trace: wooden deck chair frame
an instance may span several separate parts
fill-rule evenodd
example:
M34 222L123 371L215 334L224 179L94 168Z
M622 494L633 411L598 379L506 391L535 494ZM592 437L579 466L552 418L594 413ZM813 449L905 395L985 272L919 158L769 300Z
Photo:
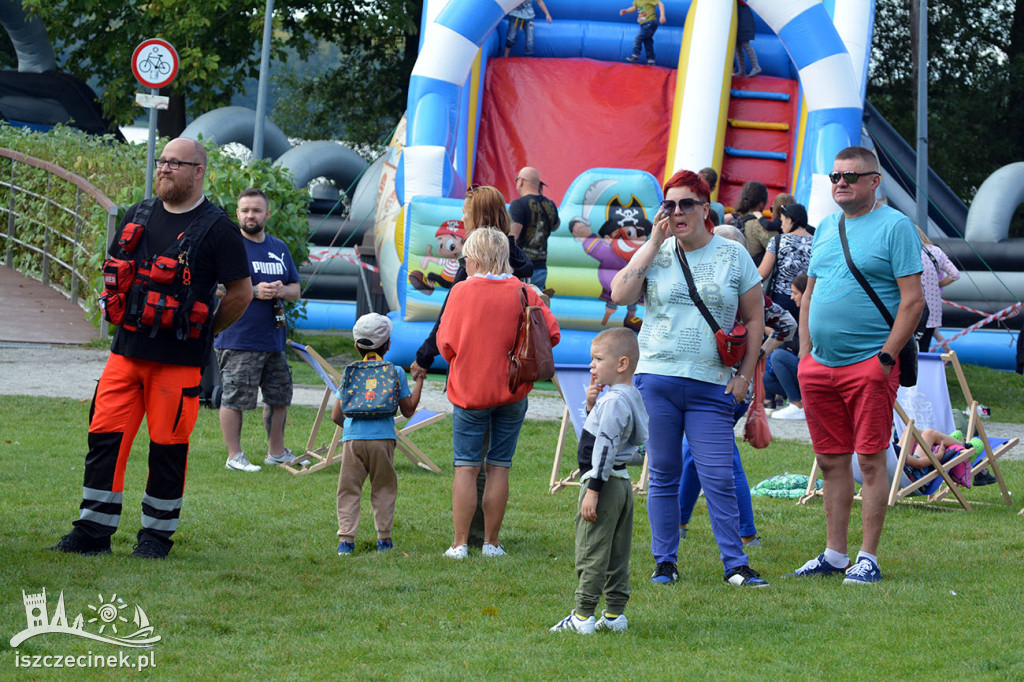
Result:
M942 498L937 497L942 490L951 492L964 510L970 511L971 507L961 491L961 487L953 482L949 475L950 470L962 462L974 459L977 454L973 448L968 448L944 463L940 461L924 440L921 432L897 401L893 407L904 424L904 430L899 443L900 451L888 498L888 506L894 506L898 501L919 504L939 502ZM927 474L905 486L901 486L902 473L909 454L919 444L933 467ZM944 482L937 492L920 501L911 498L918 492L940 476Z
M294 475L308 474L331 466L341 459L340 447L342 432L342 427L336 425L330 441L321 441L318 446L319 434L325 418L330 421L329 410L333 408L332 401L342 378L340 373L313 348L289 340L288 344L314 369L324 382L325 390L304 451L289 464L280 465ZM396 427L397 447L414 465L439 474L441 469L408 438L410 434L420 429L443 420L445 415L421 409L400 428Z
M548 491L550 495L569 487L579 487L579 469L572 470L567 476L559 477L562 459L565 449L569 428L573 425L568 401L565 396L556 371L553 381L563 399L564 407L554 457ZM646 493L649 476L648 469L648 459L645 457L641 472L640 479L633 484L634 493L639 494Z
M999 468L998 460L1019 443L1019 438L1011 438L994 449L991 444L984 423L980 418L978 411L978 403L973 396L955 351L951 351L941 354L943 361L951 364L957 377L958 383L968 406L969 418L964 440L968 441L976 436L983 442L985 453L985 457L973 465L970 473L971 477L986 468L990 469L998 484L1005 504L1009 506L1013 504L1011 497ZM949 495L951 491L948 485L944 485L932 497L939 501Z

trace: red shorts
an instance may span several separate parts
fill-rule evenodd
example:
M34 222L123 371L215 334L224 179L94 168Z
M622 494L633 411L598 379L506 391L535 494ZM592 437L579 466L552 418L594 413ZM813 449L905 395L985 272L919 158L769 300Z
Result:
M898 367L894 367L887 378L878 359L874 356L855 364L834 368L823 365L808 354L799 363L798 378L806 419L814 450L817 454L872 454L885 450L892 438L893 408L897 393L899 377Z

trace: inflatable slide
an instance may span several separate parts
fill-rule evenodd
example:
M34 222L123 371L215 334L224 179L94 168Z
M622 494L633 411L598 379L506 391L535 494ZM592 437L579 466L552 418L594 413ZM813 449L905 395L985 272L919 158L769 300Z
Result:
M827 177L835 151L860 140L863 93L873 7L864 1L749 0L758 18L754 46L764 72L756 78L732 77L736 21L734 3L709 0L667 3L667 21L655 34L656 64L651 66L626 63L637 28L634 15L619 16L619 0L549 0L553 23L536 21L534 57L524 57L522 41L503 59L507 13L518 1L427 2L421 48L412 76L405 121L393 138L379 184L375 236L382 282L396 327L389 359L407 364L432 325L446 293L443 273L462 245L448 221L461 219L462 197L470 183L495 185L512 201L516 173L524 164L539 168L548 195L559 204L561 224L549 239L548 286L555 290L551 305L563 328L563 341L555 350L558 363L587 362L590 337L604 326L626 324L643 310L617 310L608 300L607 283L644 239L661 197L660 185L676 168L721 168L720 201L733 204L744 181L760 179L775 193L791 191L818 216L833 211Z

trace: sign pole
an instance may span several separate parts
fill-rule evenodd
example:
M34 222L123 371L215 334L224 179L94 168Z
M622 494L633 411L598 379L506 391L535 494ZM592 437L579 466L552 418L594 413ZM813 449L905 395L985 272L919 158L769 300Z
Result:
M147 199L151 198L153 194L153 186L155 163L155 148L157 128L157 121L158 111L154 106L149 109L149 120L148 133L146 171L145 191L144 198ZM151 94L155 96L159 91L155 88L151 88Z

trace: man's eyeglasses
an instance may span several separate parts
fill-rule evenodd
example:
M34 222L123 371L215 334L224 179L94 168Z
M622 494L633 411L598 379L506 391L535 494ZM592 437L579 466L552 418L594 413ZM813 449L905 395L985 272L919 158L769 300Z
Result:
M154 165L159 169L166 166L171 170L178 170L182 165L193 166L201 166L201 163L166 159L162 158L157 158Z
M844 180L848 184L852 185L858 182L859 178L872 175L880 175L880 173L876 171L860 172L846 171L844 172L834 171L828 175L828 177L833 185L838 184L840 180Z
M688 198L677 201L675 200L664 200L661 205L663 210L669 214L674 213L678 206L683 212L687 212L702 206L706 203L698 199L692 199Z

